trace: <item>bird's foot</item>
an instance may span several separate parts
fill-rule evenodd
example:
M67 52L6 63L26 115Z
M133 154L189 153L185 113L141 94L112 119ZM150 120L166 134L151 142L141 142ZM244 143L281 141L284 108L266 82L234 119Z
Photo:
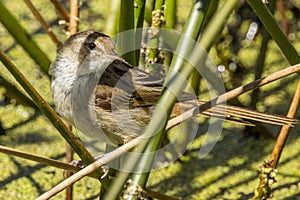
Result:
M74 160L69 163L69 164L77 167L82 168L86 167L85 163L81 160ZM103 172L103 176L102 174L101 179L105 178L105 176L106 178L109 172L109 167L106 165L102 165L101 167ZM97 156L93 158L96 160L96 161L102 157L103 156Z

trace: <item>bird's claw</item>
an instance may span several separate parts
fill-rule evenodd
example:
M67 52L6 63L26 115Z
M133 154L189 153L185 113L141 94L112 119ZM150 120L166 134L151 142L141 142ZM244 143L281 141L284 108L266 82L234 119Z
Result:
M86 166L84 162L81 160L72 160L69 164L80 168L84 168Z
M86 167L85 163L83 161L79 160L72 160L69 164L77 167L82 168ZM107 165L103 165L101 166L103 173L103 174L100 178L102 179L106 177L107 177L107 176L109 172L109 167ZM99 156L97 157L93 158L96 160L102 157L103 156Z
M106 165L102 165L101 167L104 174L101 176L101 179L106 178L109 172L109 167Z

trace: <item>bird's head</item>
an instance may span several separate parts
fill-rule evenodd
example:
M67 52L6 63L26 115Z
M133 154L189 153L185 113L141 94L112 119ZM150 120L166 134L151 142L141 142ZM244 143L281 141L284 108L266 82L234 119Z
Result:
M58 68L62 68L73 70L68 73L84 74L89 73L95 70L101 66L105 66L105 63L109 63L106 66L119 56L114 52L115 47L114 43L110 37L102 33L96 31L88 30L89 31L80 32L69 37L62 45L58 50L56 59L50 70L50 75L53 75L55 72L63 70Z

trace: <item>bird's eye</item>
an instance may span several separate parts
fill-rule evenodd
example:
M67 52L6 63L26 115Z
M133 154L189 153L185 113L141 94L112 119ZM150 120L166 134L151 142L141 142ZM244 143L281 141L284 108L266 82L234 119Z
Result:
M88 46L90 50L92 50L96 47L95 43L89 43Z

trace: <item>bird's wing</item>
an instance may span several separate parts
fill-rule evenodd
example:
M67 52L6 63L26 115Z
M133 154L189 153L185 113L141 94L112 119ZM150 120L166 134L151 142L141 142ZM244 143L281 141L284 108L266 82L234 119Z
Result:
M108 110L111 110L112 106L122 107L122 106L128 109L140 107L148 109L153 108L157 102L161 94L163 80L155 77L146 72L133 67L121 59L116 59L106 69L100 79L96 89L95 103L96 107ZM280 125L290 125L299 124L298 120L288 118L284 116L263 113L250 109L227 105L219 105L201 113L204 116L209 116L213 115L217 117L223 118L227 121L235 122L250 126L254 124L242 120L250 120L273 124ZM180 114L180 106L185 104L176 104L170 117L174 117ZM201 105L203 102L199 100L198 105ZM196 105L192 104L190 108Z
M130 108L135 107L150 107L155 105L160 95L161 91L161 87L163 83L163 80L155 77L143 71L133 67L121 59L116 59L109 65L103 73L96 88L96 92L95 99L96 106L101 107L108 110L112 103L117 106L121 106L123 104Z

